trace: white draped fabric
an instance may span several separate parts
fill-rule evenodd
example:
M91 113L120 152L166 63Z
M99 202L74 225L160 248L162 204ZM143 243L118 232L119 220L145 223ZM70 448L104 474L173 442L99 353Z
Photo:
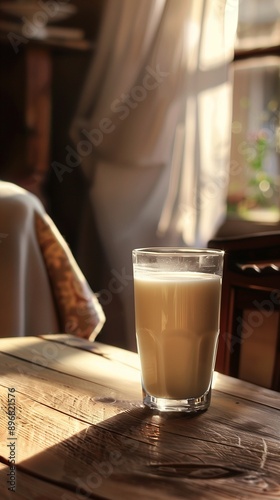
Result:
M229 64L232 59L238 12L238 0L106 0L97 46L71 129L71 135L75 144L75 155L91 183L91 205L106 255L112 270L126 274L127 284L120 293L124 305L127 323L127 347L134 349L133 294L131 276L131 251L134 247L153 245L172 245L205 246L223 220L228 179L231 114L231 84Z
M71 333L77 336L94 340L104 324L105 319L103 311L96 296L90 288L71 252L66 242L51 219L47 214L40 200L29 192L14 184L8 182L0 181L0 274L1 278L0 287L0 337L8 337L45 334L52 333Z

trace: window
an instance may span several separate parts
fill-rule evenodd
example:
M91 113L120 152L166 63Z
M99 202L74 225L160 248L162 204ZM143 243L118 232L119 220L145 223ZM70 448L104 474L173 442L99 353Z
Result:
M233 64L233 106L232 129L231 162L228 196L228 216L259 222L279 223L280 219L280 39L280 0L269 1L255 0L242 0L240 4L239 20L235 56Z

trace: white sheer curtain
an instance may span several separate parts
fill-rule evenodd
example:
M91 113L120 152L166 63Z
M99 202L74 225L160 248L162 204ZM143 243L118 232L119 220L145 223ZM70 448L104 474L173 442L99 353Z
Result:
M126 284L120 294L124 307L127 324L127 348L135 349L132 282L131 251L134 247L152 245L182 245L205 246L224 217L228 175L231 116L231 84L228 64L232 60L239 0L106 0L97 46L70 133L76 145L76 154L82 161L82 167L91 182L91 205L105 252L111 269L126 275Z

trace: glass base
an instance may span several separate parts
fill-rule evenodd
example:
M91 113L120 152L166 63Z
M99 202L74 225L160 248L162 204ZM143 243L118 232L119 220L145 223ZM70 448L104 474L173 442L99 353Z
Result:
M211 397L211 388L204 394L198 398L191 398L179 400L159 398L149 395L144 392L143 401L144 405L148 407L153 410L156 410L162 412L182 412L190 414L205 411L209 408Z

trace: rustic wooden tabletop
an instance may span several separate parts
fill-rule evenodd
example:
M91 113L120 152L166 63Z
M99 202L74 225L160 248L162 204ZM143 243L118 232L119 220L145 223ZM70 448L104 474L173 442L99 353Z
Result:
M130 500L145 499L225 499L280 499L280 394L275 392L215 373L211 405L207 412L195 416L159 414L143 407L138 359L136 354L96 342L92 343L65 334L36 337L0 339L0 498L4 500L72 500L96 499L100 498Z

